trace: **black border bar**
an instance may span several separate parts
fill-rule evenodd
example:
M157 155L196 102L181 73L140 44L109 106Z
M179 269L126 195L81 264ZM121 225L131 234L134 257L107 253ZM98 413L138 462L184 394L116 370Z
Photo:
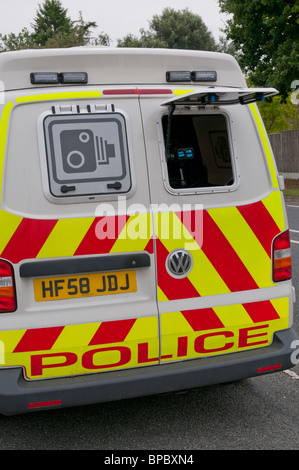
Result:
M76 257L65 259L28 262L25 263L20 266L20 277L30 277L56 275L62 275L92 272L110 271L124 269L131 269L150 266L150 257L148 253L142 252L143 253L115 254L94 257L76 258Z

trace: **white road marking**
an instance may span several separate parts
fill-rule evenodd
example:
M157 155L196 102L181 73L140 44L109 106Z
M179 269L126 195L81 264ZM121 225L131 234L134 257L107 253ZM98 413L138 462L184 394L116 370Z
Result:
M290 232L299 233L299 230L289 229Z
M299 244L299 241L291 240L290 239L291 243L294 243Z
M298 374L291 370L284 370L283 372L290 376L291 378L295 380L299 380L299 376Z

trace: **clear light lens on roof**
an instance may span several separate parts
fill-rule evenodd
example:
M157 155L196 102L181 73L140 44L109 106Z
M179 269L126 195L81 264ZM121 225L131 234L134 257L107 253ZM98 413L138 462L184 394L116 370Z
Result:
M66 72L60 74L61 76L61 83L65 84L70 83L68 84L76 83L80 84L81 83L87 83L88 80L87 73L83 72Z
M215 71L194 71L191 73L192 81L197 82L211 82L217 81L217 72Z
M34 84L58 84L59 82L59 75L58 73L44 72L36 72L30 74L31 83Z
M31 83L35 85L38 84L60 84L58 83L67 84L85 84L88 82L88 78L87 73L83 72L65 72L61 73L47 72L34 72L30 74Z
M190 82L191 80L191 72L187 71L170 71L166 72L166 81L169 82Z

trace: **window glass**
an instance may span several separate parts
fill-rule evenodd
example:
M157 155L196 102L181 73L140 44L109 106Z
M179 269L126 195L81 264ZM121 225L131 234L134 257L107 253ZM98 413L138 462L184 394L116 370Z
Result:
M52 115L45 118L44 125L50 191L52 195L58 197L128 192L131 187L131 179L130 175L125 123L124 117L117 113L105 113L101 114Z
M162 120L163 126L164 139L166 150L166 158L169 184L171 188L176 189L205 188L223 186L229 186L234 183L232 162L229 144L227 124L225 116L219 114L214 115L172 114L170 126L168 126L168 115L164 115Z

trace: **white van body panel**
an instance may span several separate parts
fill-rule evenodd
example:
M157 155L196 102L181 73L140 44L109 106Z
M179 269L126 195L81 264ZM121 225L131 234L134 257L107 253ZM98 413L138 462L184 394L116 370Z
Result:
M187 388L249 377L290 367L291 343L296 336L293 327L293 296L286 210L274 158L255 101L277 93L276 89L248 89L238 63L229 55L209 52L156 49L118 49L97 47L12 52L0 54L0 79L4 84L0 109L0 338L5 350L4 360L0 365L0 412L27 411L45 406L70 406ZM62 73L85 73L89 83L62 83ZM195 82L195 72L206 72L210 81ZM189 80L169 81L170 71ZM39 74L46 82L35 84L33 74Z

